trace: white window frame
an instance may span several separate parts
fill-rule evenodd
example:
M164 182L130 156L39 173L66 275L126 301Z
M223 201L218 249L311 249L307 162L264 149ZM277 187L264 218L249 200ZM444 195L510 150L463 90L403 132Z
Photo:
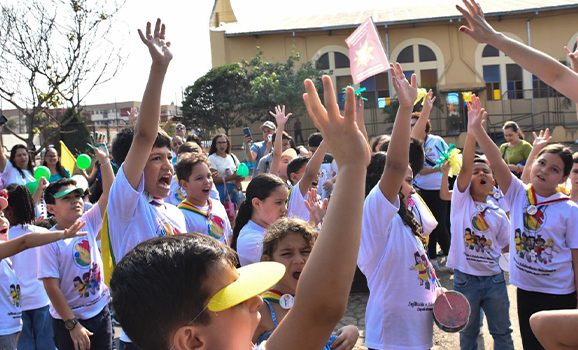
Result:
M390 58L392 62L396 62L398 57L402 50L409 46L413 46L413 53L414 61L411 63L402 63L403 71L413 71L416 75L418 86L421 86L421 76L420 71L427 69L437 69L438 86L445 84L444 65L444 56L442 51L434 42L424 38L413 38L403 41L395 47L391 53ZM436 56L436 61L419 62L419 45L423 45L426 46L433 51ZM390 91L394 91L393 86L390 87ZM389 84L391 85L391 79Z

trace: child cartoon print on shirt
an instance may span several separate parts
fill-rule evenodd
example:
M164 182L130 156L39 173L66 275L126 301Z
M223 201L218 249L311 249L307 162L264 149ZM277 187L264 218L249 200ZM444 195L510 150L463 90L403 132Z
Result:
M100 285L102 278L101 272L99 267L97 263L92 263L90 270L82 275L82 277L78 276L73 279L74 287L79 293L81 297L88 297L92 294L96 294L100 289Z
M464 241L466 249L477 252L488 253L491 251L492 244L492 240L485 237L485 235L476 233L476 230L472 230L466 227L464 235Z
M419 284L420 286L424 286L425 289L430 290L434 289L436 284L435 282L437 277L434 270L427 259L425 254L420 254L417 250L414 254L415 263L416 264L409 269L417 271Z
M21 298L21 292L20 285L18 284L11 284L9 288L10 288L10 295L14 306L19 307L21 306L20 302Z
M160 218L157 222L157 227L155 231L157 237L161 237L174 235L182 233L177 229L178 228L173 227L170 223L162 221Z
M90 242L86 239L82 238L75 241L73 248L73 259L76 264L80 267L88 267L91 261L90 250Z
M527 232L521 233L521 230L517 229L515 231L516 252L520 258L524 259L529 263L537 262L545 264L551 263L554 256L558 251L554 246L554 242L551 238L545 239L540 233L536 236Z

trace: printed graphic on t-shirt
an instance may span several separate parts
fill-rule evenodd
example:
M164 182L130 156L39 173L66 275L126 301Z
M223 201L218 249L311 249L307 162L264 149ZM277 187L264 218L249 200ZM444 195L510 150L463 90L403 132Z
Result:
M465 229L464 240L466 249L466 253L468 250L472 251L484 253L490 253L492 245L492 240L485 237L484 233L477 233L476 225L477 224L473 223L474 229L467 228ZM486 225L487 228L487 222L480 225ZM475 216L473 220L475 220Z
M418 276L419 286L423 286L426 290L431 290L435 289L436 285L436 276L435 271L429 262L425 254L421 254L417 250L414 254L415 263L416 264L409 269L417 271Z
M158 220L157 223L157 227L155 231L157 237L161 237L173 235L178 234L180 234L180 231L169 223L167 222L163 222L162 220Z
M77 266L81 267L85 267L89 266L91 261L90 250L90 242L86 239L82 238L76 240L73 246L73 259Z
M78 292L80 296L86 298L90 296L91 294L94 295L100 290L100 285L102 278L101 272L99 267L97 263L93 262L89 270L81 276L78 276L73 279L74 287Z
M210 219L209 224L209 235L214 238L218 240L221 239L224 233L225 225L225 221L221 218L217 216L213 215Z
M532 210L527 209L524 213L523 218L524 216L524 226L526 230L533 231L539 231L543 225L546 219L545 214L547 208L546 204L542 206L536 207L535 212L532 213Z
M10 292L11 300L14 306L19 307L21 307L21 292L20 285L18 284L11 284L10 287Z
M551 263L554 257L558 252L551 238L545 238L540 234L535 235L525 231L522 233L520 229L515 229L515 235L516 253L519 257L528 262L531 263L537 262L545 264Z

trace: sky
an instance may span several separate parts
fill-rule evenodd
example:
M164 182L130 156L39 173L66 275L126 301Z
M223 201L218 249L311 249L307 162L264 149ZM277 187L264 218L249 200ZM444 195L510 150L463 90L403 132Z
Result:
M114 79L98 87L86 98L85 103L90 104L141 100L150 65L150 58L147 50L138 37L137 28L144 28L147 20L153 22L159 16L167 26L167 37L171 42L171 47L174 57L170 65L163 88L162 103L167 104L175 102L180 105L183 91L186 87L193 84L196 79L204 75L211 67L211 59L209 35L209 20L213 5L213 0L191 0L187 1L177 0L127 0L117 19L120 38L128 56L122 69ZM350 0L293 0L289 1L277 0L230 0L238 21L250 21L264 13L283 14L283 16L293 16L303 12L314 13L327 10L338 11L350 4ZM377 5L377 1L370 0L365 3L366 6ZM275 20L277 16L273 15L258 20Z

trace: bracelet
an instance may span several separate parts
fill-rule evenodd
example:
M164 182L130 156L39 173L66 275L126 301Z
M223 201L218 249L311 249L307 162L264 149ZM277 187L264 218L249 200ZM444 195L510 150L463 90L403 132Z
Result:
M105 166L110 164L110 161L108 160L104 163L100 163L101 168L103 166Z

